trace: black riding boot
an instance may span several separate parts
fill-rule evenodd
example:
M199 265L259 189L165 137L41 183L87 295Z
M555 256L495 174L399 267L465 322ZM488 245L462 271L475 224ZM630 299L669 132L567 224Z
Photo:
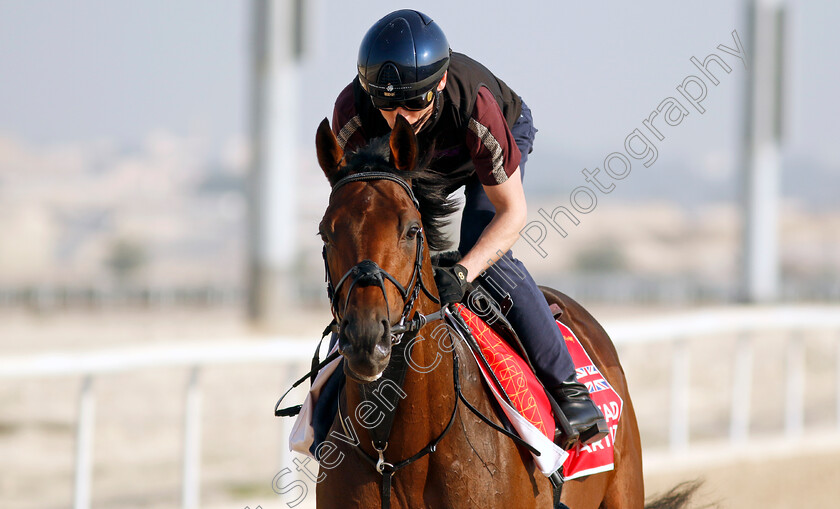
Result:
M608 432L606 421L601 411L591 398L586 386L578 382L574 374L558 386L549 389L572 428L580 434L579 441L584 444L593 443L603 438Z

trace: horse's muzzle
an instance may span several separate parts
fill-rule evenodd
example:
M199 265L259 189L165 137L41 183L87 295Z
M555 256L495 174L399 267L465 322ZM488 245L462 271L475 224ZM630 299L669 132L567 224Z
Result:
M339 351L345 359L345 373L352 378L361 383L368 383L377 380L388 365L391 353L390 324L385 320L380 321L372 320L360 320L350 317L342 321L339 337Z

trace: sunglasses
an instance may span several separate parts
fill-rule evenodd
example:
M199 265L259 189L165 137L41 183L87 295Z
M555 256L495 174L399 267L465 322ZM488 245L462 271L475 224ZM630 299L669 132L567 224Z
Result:
M406 100L400 101L395 101L373 96L370 96L374 107L380 110L387 111L392 111L398 108L402 108L409 111L419 111L428 107L434 101L434 95L433 91L428 91L427 93L421 96Z

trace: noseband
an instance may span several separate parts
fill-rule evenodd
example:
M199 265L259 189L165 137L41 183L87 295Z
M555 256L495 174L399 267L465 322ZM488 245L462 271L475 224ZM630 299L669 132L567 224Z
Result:
M327 295L330 300L332 314L337 324L341 324L341 318L345 313L353 290L357 287L375 286L379 287L385 300L392 343L398 345L404 333L418 330L428 321L428 317L418 313L414 319L406 321L409 314L421 290L435 303L440 302L426 287L423 281L422 274L424 235L421 227L416 237L416 245L415 260L412 275L407 285L403 286L397 279L372 260L363 260L352 267L340 278L337 284L333 285L325 245L322 251L325 267L325 278L327 285ZM419 211L419 203L407 181L396 175L388 172L372 171L347 176L336 183L332 188L330 199L340 188L349 183L382 180L392 181L400 186L408 195L415 207ZM403 309L397 325L391 322L390 311L385 284L386 279L396 287L403 299ZM338 292L346 282L350 285L340 312L338 305Z

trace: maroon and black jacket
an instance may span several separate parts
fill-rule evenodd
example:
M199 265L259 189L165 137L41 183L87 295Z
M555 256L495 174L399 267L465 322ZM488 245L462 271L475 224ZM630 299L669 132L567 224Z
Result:
M457 189L475 173L483 185L495 185L505 182L519 165L521 155L510 129L521 114L521 100L518 95L480 63L460 53L452 53L446 85L436 106L436 114L417 136L422 148L434 146L434 154L428 168L452 177L452 190ZM346 151L352 151L366 144L370 139L387 134L390 130L385 120L374 106L356 78L340 94L335 104L332 127L340 145Z

